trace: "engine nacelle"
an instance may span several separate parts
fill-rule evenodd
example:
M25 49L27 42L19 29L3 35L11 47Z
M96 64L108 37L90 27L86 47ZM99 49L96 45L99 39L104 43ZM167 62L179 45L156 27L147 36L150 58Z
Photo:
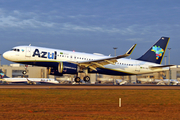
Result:
M77 72L77 65L72 63L64 62L59 62L57 66L57 67L50 68L48 69L48 73L51 75L63 76L63 74L76 74Z

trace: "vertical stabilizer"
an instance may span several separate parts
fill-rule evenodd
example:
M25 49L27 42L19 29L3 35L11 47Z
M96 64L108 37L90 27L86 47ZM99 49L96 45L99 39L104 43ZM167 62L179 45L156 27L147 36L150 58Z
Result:
M0 79L4 78L8 78L10 77L6 76L2 70L1 68L0 70Z
M170 38L168 37L161 37L146 53L136 60L138 60L150 62L157 63L157 64L161 64L162 61L168 44Z
M0 78L1 80L4 76L4 74L2 70L0 68Z

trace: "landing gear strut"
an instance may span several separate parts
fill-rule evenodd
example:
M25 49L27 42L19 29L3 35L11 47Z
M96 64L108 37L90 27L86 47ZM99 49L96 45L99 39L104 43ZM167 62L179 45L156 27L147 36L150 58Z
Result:
M25 69L26 70L22 71L23 76L24 75L27 73L27 69L28 65L25 65Z
M82 70L84 69L79 69L76 75L75 80L76 83L80 83L81 81L80 77L78 77L78 73L84 73L85 75L84 79L83 77L84 82L90 82L90 77L88 75L88 69ZM80 76L80 75L79 74L79 76Z

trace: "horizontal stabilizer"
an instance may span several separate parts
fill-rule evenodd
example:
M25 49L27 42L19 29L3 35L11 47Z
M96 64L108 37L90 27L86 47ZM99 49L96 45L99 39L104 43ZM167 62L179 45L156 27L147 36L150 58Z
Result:
M161 66L153 66L149 68L152 68L157 69L155 68L159 69L157 68L162 68L174 66L175 65L165 65Z

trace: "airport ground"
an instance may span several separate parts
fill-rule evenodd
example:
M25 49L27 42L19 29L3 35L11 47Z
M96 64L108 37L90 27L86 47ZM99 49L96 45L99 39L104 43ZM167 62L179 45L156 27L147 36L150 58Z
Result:
M69 119L84 119L108 119L144 120L162 120L173 119L175 120L180 118L180 96L179 86L162 86L164 88L160 89L156 88L157 89L139 89L142 87L149 87L147 86L137 86L140 87L135 89L131 88L125 89L126 86L117 86L120 87L124 87L124 89L121 88L117 89L104 88L99 87L99 89L97 88L86 89L87 85L81 88L77 85L73 88L69 89L68 87L72 87L74 86L69 86L62 88L52 88L51 86L47 86L47 88L35 88L37 89L29 88L4 88L3 90L2 86L19 86L17 85L0 85L1 89L0 90L1 97L0 98L0 103L1 107L0 112L0 119ZM166 90L165 87L174 87L175 88L170 90L167 88ZM119 107L119 98L121 98L121 107ZM29 85L18 85L21 86L31 86ZM35 86L39 86L39 85L32 85ZM40 85L43 86L47 85Z

